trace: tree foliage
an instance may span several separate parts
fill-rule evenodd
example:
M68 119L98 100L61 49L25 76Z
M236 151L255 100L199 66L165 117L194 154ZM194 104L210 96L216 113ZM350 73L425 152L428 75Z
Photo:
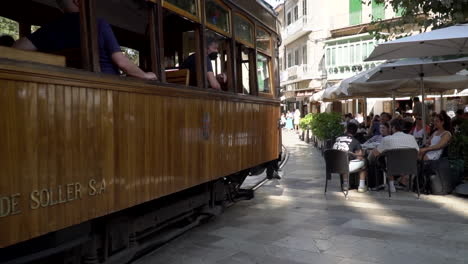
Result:
M0 36L3 35L8 35L12 36L15 40L19 38L19 27L18 23L12 20L2 17L0 17Z
M468 22L468 0L363 0L364 4L372 5L372 2L379 4L385 4L386 9L390 8L397 13L401 14L401 18L390 21L383 21L380 19L373 19L375 27L371 32L377 39L382 38L389 39L407 36L405 33L408 25L414 25L420 27L420 32L424 32L430 29L440 28L456 24ZM389 34L381 34L385 32Z

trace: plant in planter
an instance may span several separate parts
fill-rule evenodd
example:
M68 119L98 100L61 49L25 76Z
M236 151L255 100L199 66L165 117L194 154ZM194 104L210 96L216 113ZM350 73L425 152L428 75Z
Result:
M468 120L465 120L458 128L458 129L454 134L449 145L449 157L452 161L454 169L462 170L464 167L465 179L468 174ZM458 172L461 173L463 172Z
M313 134L321 141L325 142L325 148L330 148L334 141L336 137L340 136L344 132L344 128L341 124L342 120L341 119L341 114L333 112L331 113L323 113L315 114L311 120L311 124L310 126Z
M313 119L313 115L314 114L310 113L300 120L299 127L301 128L302 132L302 137L308 144L309 142L309 131L311 128L311 120Z

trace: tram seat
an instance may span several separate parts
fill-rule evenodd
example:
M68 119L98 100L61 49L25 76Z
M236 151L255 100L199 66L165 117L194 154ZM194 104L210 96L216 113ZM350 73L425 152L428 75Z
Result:
M66 58L66 66L69 67L73 68L82 69L83 68L82 64L83 65L81 49L77 48L73 49L66 49L53 52L52 54L63 56Z
M166 70L166 81L169 83L181 84L187 86L189 85L189 81L190 71L187 69L181 69L177 70Z
M65 56L60 56L39 52L33 51L29 51L21 50L9 47L0 46L0 58L23 61L47 64L51 65L60 66L65 66Z

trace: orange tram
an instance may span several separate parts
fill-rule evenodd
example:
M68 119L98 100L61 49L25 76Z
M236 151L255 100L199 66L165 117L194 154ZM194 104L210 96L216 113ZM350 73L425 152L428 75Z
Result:
M185 227L197 224L201 216L214 215L229 201L243 194L240 185L249 174L267 168L267 173L272 173L281 154L280 131L277 124L280 113L278 60L276 48L279 44L278 23L274 11L260 0L80 0L79 4L80 48L46 53L20 50L10 47L0 47L0 263L126 263L159 243L168 231L180 232ZM157 74L158 81L148 81L126 76L105 74L100 71L96 23L98 18L106 19L119 43L143 70ZM2 3L0 16L17 22L20 36L30 35L32 26L41 27L63 16L54 0L15 0ZM206 72L210 62L215 74L224 73L226 78L219 91L209 88ZM196 83L192 84L188 70L180 69L181 63L192 53L196 56ZM219 57L207 62L207 36L216 38L219 44Z

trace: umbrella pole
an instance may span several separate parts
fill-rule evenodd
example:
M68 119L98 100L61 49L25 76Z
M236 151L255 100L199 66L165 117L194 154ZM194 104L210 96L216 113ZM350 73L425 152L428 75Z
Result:
M439 112L443 110L443 94L445 93L441 92L440 95L440 111Z
M423 146L426 142L426 115L425 98L424 79L423 67L421 64L420 79L421 97L422 97L421 102L422 100L422 117L423 137Z
M396 102L395 94L394 90L392 90L392 115L394 118L395 114L395 100Z

